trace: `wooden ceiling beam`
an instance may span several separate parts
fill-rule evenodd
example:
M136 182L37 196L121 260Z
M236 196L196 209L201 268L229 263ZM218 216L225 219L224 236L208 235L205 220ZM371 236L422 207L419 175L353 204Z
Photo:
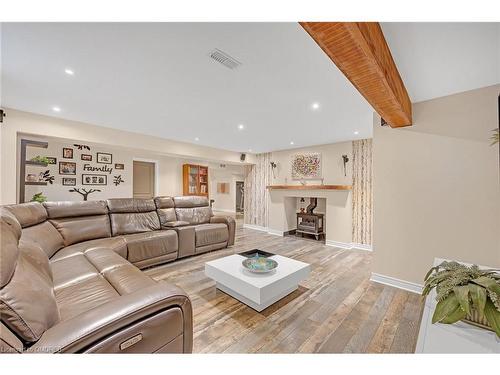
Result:
M412 125L412 115L411 102L406 89L395 64L380 26L377 22L300 22L300 24L309 34L383 119L392 127L400 127Z

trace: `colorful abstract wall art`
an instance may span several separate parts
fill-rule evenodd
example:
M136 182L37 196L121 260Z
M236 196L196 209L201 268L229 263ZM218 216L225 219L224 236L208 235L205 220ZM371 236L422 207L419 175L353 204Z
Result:
M321 179L321 153L308 153L306 154L296 154L292 156L291 163L291 173L293 179Z

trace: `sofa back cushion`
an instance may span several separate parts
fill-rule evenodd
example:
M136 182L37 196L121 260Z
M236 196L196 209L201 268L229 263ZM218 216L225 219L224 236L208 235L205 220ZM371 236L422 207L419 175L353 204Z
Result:
M22 228L22 233L20 241L24 243L33 243L37 245L50 257L64 246L63 238L50 222L47 221L47 214L46 210L42 204L34 202L5 206L4 209L12 213L19 223Z
M47 213L43 205L37 202L30 202L26 203L11 205L4 206L4 208L13 214L23 229L24 228L28 227L45 222L47 219Z
M106 201L91 201L69 202L48 202L44 203L50 223L54 226L64 239L64 246L67 246L84 241L102 238L111 237L111 228Z
M209 204L208 198L204 197L194 196L183 196L179 197L173 197L174 203L177 220L182 221L188 222L193 225L206 223L210 222L210 218L213 216L211 208Z
M163 227L167 223L177 221L174 202L172 197L155 197L154 200L157 210L158 215L160 220L160 223Z
M107 199L107 203L110 214L111 226L113 236L119 235L137 233L158 230L161 228L159 219L154 200L152 199L138 199L130 198L118 199Z
M46 330L56 324L60 319L53 288L52 276L47 255L40 247L33 243L20 242L20 233L12 219L13 217L2 211L0 215L0 238L1 242L0 255L2 266L0 297L0 314L2 323L26 343L36 342Z

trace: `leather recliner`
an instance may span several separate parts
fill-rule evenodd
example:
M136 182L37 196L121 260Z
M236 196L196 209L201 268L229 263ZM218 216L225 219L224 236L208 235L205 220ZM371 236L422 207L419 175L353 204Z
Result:
M192 313L190 299L181 289L164 282L156 282L137 269L173 260L180 257L225 247L234 243L234 220L230 218L213 217L207 200L196 197L169 198L164 197L153 200L115 199L105 201L34 203L6 206L1 209L0 223L1 227L0 352L112 352L131 353L171 352L184 353L192 351Z

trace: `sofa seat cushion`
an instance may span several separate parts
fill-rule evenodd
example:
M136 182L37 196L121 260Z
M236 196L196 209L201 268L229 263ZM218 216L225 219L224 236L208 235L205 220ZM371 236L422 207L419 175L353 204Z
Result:
M105 248L109 249L113 251L125 259L127 256L127 245L123 237L119 236L117 237L105 238L81 242L77 244L71 245L63 248L53 255L51 259L52 261L72 256L94 250L97 248Z
M100 275L94 274L93 276L85 279L77 283L65 286L56 290L56 298L59 309L60 316L62 321L66 320L113 300L119 297L118 292Z
M171 253L177 252L178 248L178 240L176 232L173 230L162 230L160 231L147 232L125 235L123 237L127 243L128 251L128 260L133 263L140 262L147 259L159 257Z
M195 226L196 247L204 246L214 244L220 243L228 241L228 230L227 225L220 223L214 224L203 224Z
M95 248L84 253L50 261L54 280L54 291L62 321L66 320L117 298L155 284L154 281L112 250L104 248Z
M166 223L162 224L162 227L169 228L173 228L186 226L190 225L190 223L185 221L170 221L168 222L164 222Z

